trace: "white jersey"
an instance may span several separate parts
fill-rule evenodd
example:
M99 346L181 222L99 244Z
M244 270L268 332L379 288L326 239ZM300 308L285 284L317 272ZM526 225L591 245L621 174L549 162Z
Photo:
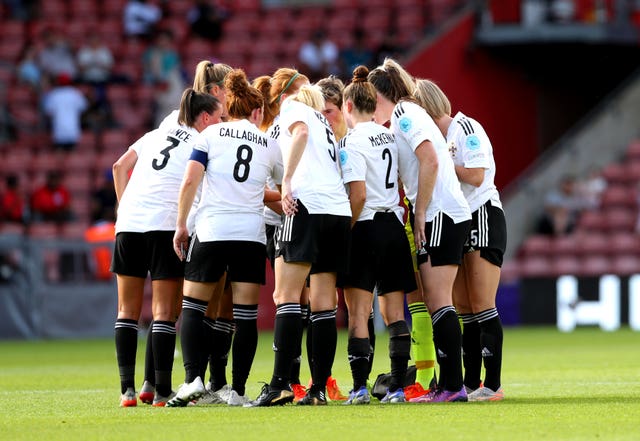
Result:
M484 129L477 121L458 112L453 119L447 131L447 140L452 158L455 164L467 168L485 168L485 173L483 183L478 187L466 183L460 182L462 191L468 202L473 213L490 200L493 206L502 207L498 192L494 182L496 170L492 146Z
M275 226L280 226L282 223L282 216L265 205L263 215L264 213L265 224ZM278 140L279 132L279 116L276 116L274 122L267 131L267 136L273 139L276 144L277 144L280 149ZM276 184L273 180L269 179L267 182L267 187L272 190L277 190Z
M277 145L253 124L247 120L242 120L222 123L211 126L204 130L195 145L191 159L203 163L206 169L201 200L196 212L196 234L201 242L234 240L266 243L265 226L263 214L265 185L269 176L279 185L282 179L282 157Z
M118 206L118 214L116 224L116 232L174 231L176 226L178 197L186 165L192 151L198 132L192 128L180 125L176 123L172 126L154 130L145 135L128 148L136 152L138 159Z
M321 113L302 103L290 100L284 102L280 115L280 131L279 140L285 164L291 151L292 135L289 129L295 122L303 122L308 128L308 141L298 165L292 178L292 194L294 198L302 201L310 214L328 214L342 216L351 216L350 204L343 184L340 167L337 161L337 147L335 137L326 118Z
M373 122L364 122L356 125L340 142L340 155L344 184L356 181L364 181L366 185L366 201L357 221L374 219L375 213L393 211L402 224L404 209L399 206L398 179L398 150L392 133L383 126Z
M187 228L190 236L194 234L195 230L195 211L201 197L202 189L202 183L198 188L196 193L192 207L188 215L187 222ZM174 110L168 114L159 125L159 129L166 129L176 125L178 120L179 114L179 110Z
M418 189L419 163L414 151L423 141L430 141L433 145L437 154L438 162L438 171L432 197L426 211L426 221L432 221L439 212L445 213L456 223L471 219L471 213L467 202L462 192L455 172L455 168L447 147L446 141L433 120L422 107L412 102L401 102L396 105L393 111L391 121L391 129L395 137L399 154L399 174L405 188L405 193L409 201L415 206Z

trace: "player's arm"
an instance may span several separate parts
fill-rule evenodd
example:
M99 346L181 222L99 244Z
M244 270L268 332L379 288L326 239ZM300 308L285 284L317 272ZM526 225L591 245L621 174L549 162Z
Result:
M116 198L119 203L129 180L129 174L137 162L138 156L134 149L129 149L113 164L112 168Z
M352 214L351 223L352 228L357 221L364 206L366 199L366 185L365 181L353 181L349 183L349 198L351 209Z
M459 181L477 187L481 185L484 179L485 173L485 169L480 167L478 168L467 168L461 165L455 165L455 171Z
M289 130L292 134L292 144L289 154L284 163L284 170L282 186L282 206L283 210L286 215L293 215L297 210L297 205L292 196L291 183L292 178L299 163L306 147L309 135L308 127L305 123L298 121L290 126Z
M414 234L416 249L421 249L426 242L425 228L426 216L426 210L431 200L436 180L438 169L438 161L437 154L433 145L429 140L423 140L415 150L415 154L419 162L418 189L417 193L416 204L414 211L415 215Z
M174 237L174 250L180 259L185 259L185 251L188 245L189 235L186 224L190 209L191 209L200 183L204 175L205 167L201 161L197 160L189 160L185 172L179 193L178 204L178 212ZM206 157L206 153L194 149L194 153L199 151L198 155L202 154Z

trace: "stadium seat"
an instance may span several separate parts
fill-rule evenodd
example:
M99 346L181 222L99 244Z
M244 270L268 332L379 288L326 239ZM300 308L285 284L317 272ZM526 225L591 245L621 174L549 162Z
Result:
M595 231L597 232L606 230L607 226L606 221L602 212L598 210L591 210L582 212L578 220L578 228L583 231Z
M103 150L107 152L118 152L122 153L132 144L132 140L129 134L126 130L120 129L111 129L105 130L102 134L102 140L101 142Z
M572 234L554 237L551 242L551 253L556 256L576 255L579 243L583 236L577 232Z
M551 271L554 276L571 275L575 275L580 274L582 266L580 260L576 256L566 255L562 256L554 257L551 261Z
M637 217L636 210L624 208L617 208L608 210L604 213L605 223L607 228L610 232L619 231L633 231L635 228Z
M628 232L620 231L618 232L614 232L608 236L609 249L608 252L611 256L634 254L640 256L640 238L636 232Z
M607 187L601 196L600 203L601 209L606 210L614 208L632 208L637 206L637 202L636 189L627 185L615 184Z
M549 277L554 275L553 267L551 262L547 257L533 256L528 257L523 257L519 263L519 273L521 278Z
M33 155L30 162L30 170L35 173L46 173L50 171L57 170L61 170L64 163L64 159L62 155L57 152L49 151L42 151L36 155Z
M625 254L612 257L610 268L610 272L614 274L621 275L632 275L640 273L640 259L637 255L633 254Z
M604 233L592 232L594 233L582 235L581 239L577 242L576 253L586 256L595 255L604 255L608 253L609 245L607 235L603 234Z
M616 183L626 183L627 179L626 177L627 173L626 169L624 164L615 162L608 165L603 169L602 174L605 179L611 184Z
M520 252L525 256L544 256L549 255L552 251L552 240L549 236L536 234L529 237L525 240L520 249Z
M594 255L590 256L586 256L582 261L582 264L578 275L587 276L599 276L610 273L611 268L610 261L607 257L599 255Z

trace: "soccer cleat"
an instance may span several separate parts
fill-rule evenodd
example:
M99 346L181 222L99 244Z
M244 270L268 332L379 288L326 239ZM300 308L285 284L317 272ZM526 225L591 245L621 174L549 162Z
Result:
M324 392L320 391L314 392L312 390L308 390L304 398L297 402L297 405L305 405L314 406L327 405L326 397Z
M150 382L145 380L143 384L139 394L139 398L142 403L148 404L152 404L155 394L155 387Z
M390 404L403 403L406 401L403 389L401 388L400 388L393 392L388 391L385 396L381 399L381 403L386 404Z
M269 384L264 384L260 394L255 400L245 403L242 407L267 407L286 404L292 402L294 398L294 393L288 390L271 387Z
M290 387L294 394L294 398L293 402L297 403L300 400L306 395L306 391L305 387L298 383L294 383L296 384L290 384Z
M347 396L343 395L337 383L336 379L330 376L327 380L326 385L327 394L330 400L335 401L343 401L347 399Z
M463 386L459 391L450 391L438 388L430 391L429 393L419 397L414 398L409 402L418 403L430 403L453 402L467 402L468 400L466 391Z
M121 396L120 407L133 407L137 406L137 400L136 393L133 387L130 387L126 389L126 390Z
M244 396L239 395L235 390L231 390L227 403L230 406L242 406L250 401L248 397L246 395Z
M425 390L419 382L405 387L404 390L405 400L409 401L414 398L427 394L429 391L429 389Z
M503 388L498 388L496 392L487 387L481 387L468 395L468 401L473 402L496 401L502 401L504 398Z
M370 396L368 390L365 386L361 386L357 391L350 391L349 398L342 404L347 405L353 405L370 404Z
M173 398L167 401L166 406L169 407L184 407L188 405L188 403L201 397L206 391L206 390L199 375L193 382L182 384Z
M152 402L152 406L155 407L165 407L168 401L174 398L176 394L175 392L171 392L171 393L168 397L164 397L157 394L154 395L154 398Z
M221 404L225 404L228 402L221 398L217 393L210 390L206 390L205 392L199 399L192 403L190 401L189 405L199 406L204 405Z
M232 386L228 384L226 384L216 391L215 392L224 403L228 403L232 390Z

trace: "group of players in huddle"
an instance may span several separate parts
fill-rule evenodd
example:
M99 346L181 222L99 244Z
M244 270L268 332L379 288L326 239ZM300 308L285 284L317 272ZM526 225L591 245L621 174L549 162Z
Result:
M333 76L313 84L295 69L283 68L249 82L244 72L222 63L199 62L192 87L184 91L179 109L129 147L113 166L116 193L119 201L112 269L117 276L118 302L115 338L123 407L135 406L138 401L168 407L222 403L248 407L281 405L295 401L299 405L325 405L328 400L345 399L345 404L368 404L371 400L368 384L375 344L372 311L375 294L389 335L390 383L381 403L483 401L501 401L502 328L495 301L506 240L505 218L494 181L495 167L491 144L481 124L459 112L451 116L451 103L434 82L411 77L398 62L390 59L372 70L360 65L347 86ZM272 377L255 400L247 397L245 388L258 344L257 318L260 287L265 283L266 259L270 260L275 278L274 360ZM348 397L341 397L331 373L336 352L338 287L348 308L348 357L354 383ZM138 397L134 383L138 332L146 275L152 279L152 322L147 342L144 382ZM171 382L178 317L186 381L174 393ZM307 388L300 381L303 328L307 331L307 356L312 378ZM416 384L405 385L411 352L416 366ZM228 385L225 372L230 352L232 360L232 382ZM411 314L411 330L405 318L405 301ZM203 384L209 366L210 382Z

